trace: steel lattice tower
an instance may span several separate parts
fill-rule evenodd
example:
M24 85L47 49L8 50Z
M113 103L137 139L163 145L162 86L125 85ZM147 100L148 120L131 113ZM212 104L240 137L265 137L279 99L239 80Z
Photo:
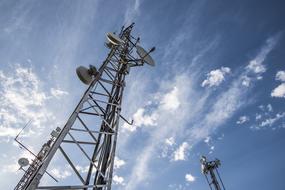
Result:
M128 122L120 113L125 82L125 76L130 72L130 67L141 66L145 63L154 64L153 60L148 54L156 49L154 48L147 52L138 45L140 38L134 38L131 33L134 23L125 28L123 26L118 36L112 33L108 33L107 37L109 41L106 45L110 50L109 54L101 66L98 70L93 66L85 70L81 68L79 75L83 73L83 77L78 76L84 83L88 83L89 86L65 125L62 129L58 128L52 132L50 140L42 146L43 147L29 166L25 173L15 188L15 190L52 189L77 189L110 190L111 188L113 170L117 139L119 123L120 118ZM40 186L41 179L45 173L52 177L48 171L48 167L57 152L60 152L74 172L74 174L82 184L77 185L57 186ZM71 157L67 154L67 150L65 144L73 145L72 154L76 155L78 158L87 160L88 164L88 171L85 177L80 173ZM88 153L83 146L91 146L92 154ZM88 139L79 140L80 134L84 135L88 135ZM137 54L133 53L136 49Z
M207 161L206 157L204 156L202 156L200 161L201 163L201 169L203 174L204 174L207 181L211 190L214 188L214 190L225 190L225 188L221 178L218 171L218 167L221 165L220 160L216 159L213 161ZM210 176L211 181L210 182L208 176Z

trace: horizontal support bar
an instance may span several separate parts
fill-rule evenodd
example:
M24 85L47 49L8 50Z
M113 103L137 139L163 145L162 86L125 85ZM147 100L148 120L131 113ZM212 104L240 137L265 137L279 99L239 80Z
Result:
M102 96L111 97L107 94L105 94L94 91L92 91L89 93L98 95Z
M81 141L77 141L77 142L78 143L81 144L86 144L95 145L98 143L93 142ZM73 141L69 140L64 140L62 142L67 143L77 143Z
M96 131L92 130L88 130L92 133L98 133L110 135L114 135L116 133L104 132ZM72 128L70 130L83 132L87 132L89 131L82 129Z
M73 186L42 186L35 188L38 189L43 189L47 190L56 189L66 190L73 189L78 189L76 190L85 188L100 187L98 188L103 187L107 185L75 185Z
M81 111L78 113L90 115L94 115L102 117L104 117L104 114L100 114L92 112L89 112ZM90 108L92 108L91 106Z

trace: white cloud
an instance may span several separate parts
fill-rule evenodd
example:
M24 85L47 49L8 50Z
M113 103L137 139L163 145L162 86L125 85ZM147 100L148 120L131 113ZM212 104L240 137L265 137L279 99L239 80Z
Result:
M186 174L185 176L185 180L188 182L193 182L197 179L191 174Z
M276 114L276 116L272 118L269 118L264 121L263 120L259 126L261 127L270 126L271 126L275 123L281 119L285 117L285 112L281 113Z
M56 98L61 98L61 97L69 94L69 93L60 89L51 88L50 91L52 96L54 96Z
M176 143L175 144L175 139L174 137L170 137L165 139L163 144L160 146L162 146L161 149L162 147L161 157L164 158L169 157L171 159L173 153L175 148L174 146Z
M180 103L178 98L179 92L178 88L176 87L174 87L170 92L165 94L162 98L161 102L160 102L162 106L162 108L168 111L173 111L177 110L178 106L179 108Z
M55 178L60 179L64 179L72 175L71 171L66 169L60 168L60 169L58 168L54 168L50 170L50 172ZM68 168L67 166L66 168Z
M242 85L248 87L250 86L251 78L247 77L249 76L244 76L242 80Z
M223 139L225 135L223 133L219 138L218 136L218 140L222 140Z
M154 126L157 124L155 123L157 116L154 114L150 115L146 115L145 113L145 109L141 108L137 110L137 111L133 116L134 121L134 125L139 126L139 127L143 125L148 126Z
M165 139L165 144L167 144L169 146L173 146L175 144L175 140L174 137L170 137L170 138Z
M11 127L0 127L0 137L16 137L16 136L20 131L20 129L16 129Z
M273 108L271 104L268 104L267 106L267 110L270 112L274 111L273 110Z
M206 144L210 144L209 143L211 139L211 137L209 136L207 136L204 141Z
M271 92L271 96L274 97L285 98L285 83L283 83L278 86Z
M124 185L124 178L120 176L116 175L114 175L113 178L113 182L118 185Z
M183 142L174 153L173 156L174 156L173 160L176 161L182 160L186 160L187 151L189 148L189 144L187 142Z
M137 128L144 126L156 126L157 124L156 122L157 118L157 114L154 113L150 115L145 114L145 110L144 108L140 108L133 114L133 118L134 122L133 125L129 125L128 123L124 123L122 127L124 129L128 131L132 132L136 131Z
M272 98L273 97L276 97L285 98L285 83L282 83L274 89L273 90L271 93ZM278 71L275 78L277 78L275 79L283 82L285 81L285 71Z
M127 163L125 161L121 159L116 156L115 155L114 165L114 169L118 169L125 165Z
M256 120L260 120L262 117L262 115L260 114L256 114L255 118Z
M23 127L31 118L32 120L31 125L35 126L38 129L42 127L44 123L49 122L55 119L53 113L46 109L46 105L48 97L45 93L41 88L42 84L37 76L31 68L26 68L16 65L13 73L5 73L5 75L3 71L0 71L0 102L1 106L0 111L0 119L1 123L0 128L0 136L15 137L20 127Z
M263 111L265 110L265 106L263 105L259 105L258 108Z
M265 72L266 70L265 66L261 63L263 62L257 62L259 61L255 59L251 61L250 62L246 68L249 70L247 71L251 71L257 74L260 74Z
M237 120L236 124L242 124L248 121L249 121L249 117L247 116L243 116L239 117L238 122Z
M278 80L284 82L285 82L285 71L278 71L276 75L276 80Z
M0 168L0 173L14 173L18 171L20 167L19 166L16 161L14 163L8 164L3 165L2 163L2 166Z
M89 170L89 166L84 166L76 165L75 167L79 172L83 173L87 173ZM93 169L93 171L94 171L94 170Z
M202 82L201 86L203 87L207 86L211 87L214 86L219 86L225 79L225 75L231 72L230 68L226 67L220 67L222 68L218 69L210 71L211 72L207 74L207 78Z

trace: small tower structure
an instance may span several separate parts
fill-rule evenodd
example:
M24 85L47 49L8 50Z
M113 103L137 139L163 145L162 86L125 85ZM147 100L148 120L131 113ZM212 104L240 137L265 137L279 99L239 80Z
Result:
M201 164L202 175L203 174L204 174L208 184L211 190L225 190L225 188L219 173L218 170L218 168L221 164L220 160L216 159L212 161L207 161L206 157L204 156L202 156L200 160Z

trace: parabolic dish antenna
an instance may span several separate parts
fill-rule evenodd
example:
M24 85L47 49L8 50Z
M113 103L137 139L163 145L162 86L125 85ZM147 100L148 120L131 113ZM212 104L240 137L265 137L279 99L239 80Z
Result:
M143 61L152 66L155 66L155 63L151 56L149 55L149 51L148 53L145 49L138 45L136 45L138 55L142 58Z
M20 158L18 161L18 165L19 163L20 167L24 167L29 165L29 162L27 158Z
M107 38L110 43L114 45L119 45L123 43L124 43L124 41L118 37L118 36L113 33L109 32L108 34L107 32Z
M76 70L77 75L80 80L85 84L87 85L91 83L92 79L92 75L90 74L88 69L87 68L83 66L79 66Z

